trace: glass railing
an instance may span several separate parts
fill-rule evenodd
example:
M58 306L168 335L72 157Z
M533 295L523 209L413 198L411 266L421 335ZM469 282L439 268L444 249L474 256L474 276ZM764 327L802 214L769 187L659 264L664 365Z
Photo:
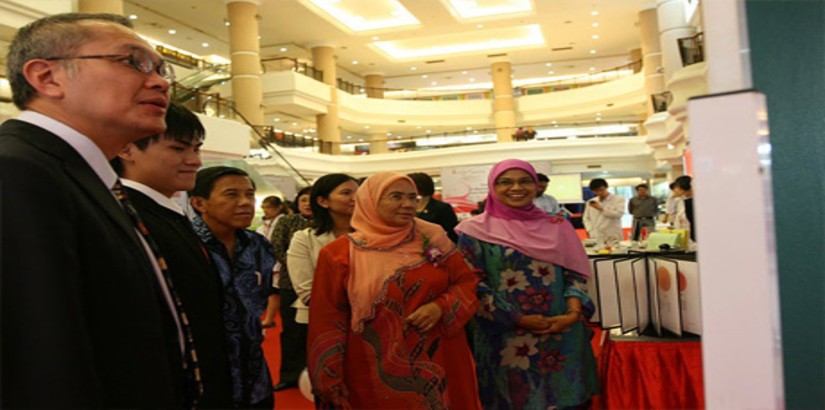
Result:
M387 143L388 151L397 153L415 151L420 151L463 146L494 144L498 142L497 128L482 128L402 136L388 136L384 138L374 138L367 139L349 136L343 141L333 143L341 146L341 154L367 154L370 150L370 143L378 141ZM637 121L601 121L588 123L582 122L562 122L540 123L513 128L507 127L508 132L513 132L514 142L529 141L578 140L638 136L641 122ZM269 143L280 147L320 152L321 143L318 137L310 134L293 133L269 126L257 127L264 139ZM517 135L521 131L523 135Z
M381 88L369 87L338 78L336 84L338 89L353 95L368 95L383 94L385 99L407 100L442 101L453 101L487 99L494 98L492 88L482 88L454 90L425 90L394 88ZM596 72L579 75L565 76L553 81L517 86L513 88L514 97L531 95L576 89L605 83L630 76L640 71L642 66L642 61L638 60L628 64ZM308 76L319 81L323 81L323 72L314 68L310 65L297 59L284 57L261 60L265 72L278 71L291 71Z
M292 71L306 76L322 82L323 80L323 71L315 68L308 63L295 58L285 57L277 57L273 58L263 59L261 61L263 72L269 72Z

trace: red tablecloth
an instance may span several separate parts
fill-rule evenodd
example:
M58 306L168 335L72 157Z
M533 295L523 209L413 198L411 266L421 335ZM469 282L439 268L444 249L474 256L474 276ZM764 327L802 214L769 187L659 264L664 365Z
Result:
M616 340L608 338L599 354L600 378L602 396L595 401L596 407L612 409L699 409L704 408L704 402L701 347L700 341L653 341L646 339L620 338Z

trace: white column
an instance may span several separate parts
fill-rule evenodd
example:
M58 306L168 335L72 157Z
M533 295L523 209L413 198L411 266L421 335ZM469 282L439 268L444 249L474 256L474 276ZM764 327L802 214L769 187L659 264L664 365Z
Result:
M751 88L752 84L749 47L744 0L733 0L729 1L705 1L700 4L702 12L705 43L704 53L707 66L707 80L708 92L712 94Z
M681 38L690 37L695 34L695 28L689 25L686 18L685 7L685 0L658 0L657 5L657 9L658 23L660 32L659 36L660 40L662 55L662 63L664 70L665 82L669 81L672 75L682 67L682 63L677 40Z

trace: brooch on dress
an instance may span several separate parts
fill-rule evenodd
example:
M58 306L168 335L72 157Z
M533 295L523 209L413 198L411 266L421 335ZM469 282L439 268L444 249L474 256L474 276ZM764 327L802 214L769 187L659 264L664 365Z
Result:
M443 256L443 252L433 244L432 244L427 236L423 234L423 243L422 256L429 262L433 263L437 268L438 264L437 261Z

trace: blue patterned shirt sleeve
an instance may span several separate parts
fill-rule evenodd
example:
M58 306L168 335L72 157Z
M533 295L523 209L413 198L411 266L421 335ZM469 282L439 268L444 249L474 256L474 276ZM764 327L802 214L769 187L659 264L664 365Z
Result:
M592 317L595 312L595 306L592 300L587 293L587 278L584 276L578 273L564 269L563 272L563 276L565 284L564 296L565 298L574 297L581 299L582 313L588 319Z

